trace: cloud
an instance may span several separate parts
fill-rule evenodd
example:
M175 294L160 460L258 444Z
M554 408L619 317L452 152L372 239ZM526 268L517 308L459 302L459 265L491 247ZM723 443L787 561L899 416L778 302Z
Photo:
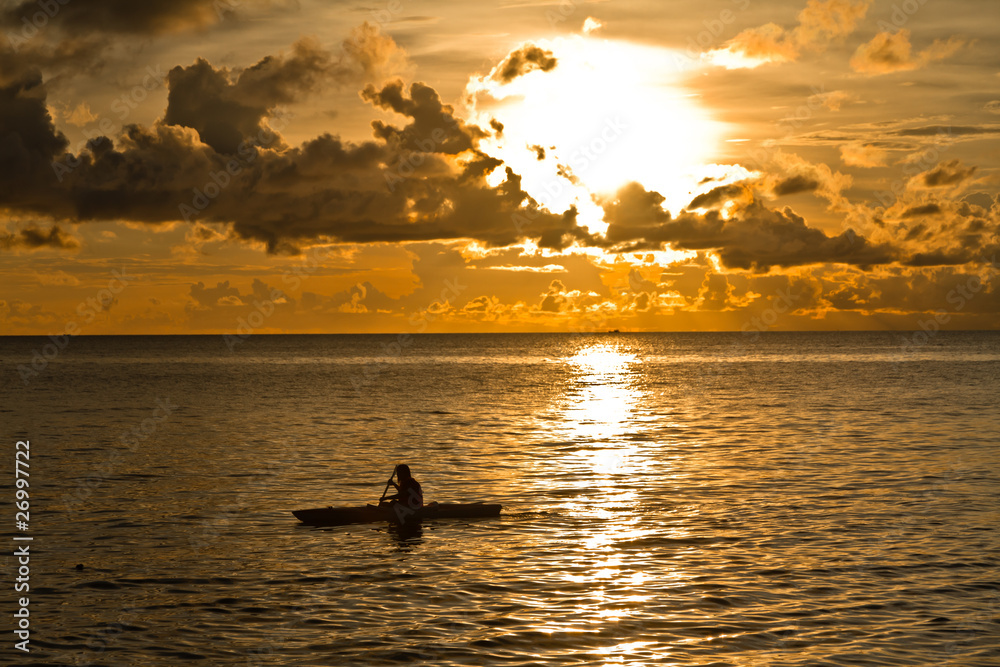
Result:
M208 287L201 281L190 285L188 292L189 299L182 310L186 314L185 329L217 331L241 334L256 332L271 332L283 330L293 318L300 304L280 289L272 287L259 278L254 278L246 294L228 280L219 282L213 287Z
M763 64L787 62L797 58L799 51L782 26L773 23L768 23L761 26L745 30L732 39L722 48L711 51L705 56L711 63L731 69L754 68Z
M545 312L556 313L561 311L567 305L566 290L565 286L560 280L553 280L550 284L548 291L543 297L543 299L538 306L538 310Z
M928 187L939 187L960 184L973 176L977 169L975 166L964 168L959 159L954 159L949 161L941 163L935 167L921 174L917 177L922 184Z
M866 14L872 0L810 0L798 16L799 24L794 31L794 41L802 47L819 48L834 40L842 38L852 33L857 25Z
M993 100L988 102L984 105L984 109L989 112L995 114L1000 114L1000 100Z
M39 72L25 74L21 79L0 88L0 177L6 185L4 189L13 192L21 188L29 187L33 182L47 179L51 173L50 163L53 157L65 150L68 145L66 138L55 130L52 119L46 106L46 92Z
M940 214L942 211L941 207L936 202L923 205L910 207L903 211L901 215L902 218L909 218Z
M939 137L956 136L972 136L981 135L1000 134L1000 127L990 125L978 126L959 126L931 125L897 130L892 133L898 136L910 137L931 136Z
M53 125L40 77L24 77L0 90L0 171L13 184L0 191L0 207L64 221L126 220L136 224L189 222L192 243L238 238L261 244L273 253L294 251L314 243L381 243L474 240L487 249L529 241L546 250L564 250L576 244L622 252L670 249L716 254L726 268L762 272L775 268L837 263L863 267L904 262L915 253L900 237L826 233L789 208L770 208L770 197L810 192L827 200L834 210L847 210L843 194L851 185L851 177L793 155L773 152L774 173L693 193L689 208L675 217L663 209L663 195L633 184L602 205L608 227L604 235L580 226L575 208L550 213L522 189L520 174L476 148L486 132L461 120L430 85L399 80L364 86L361 98L399 118L372 122L373 139L354 143L326 133L293 147L278 141L234 153L233 148L269 127L279 105L293 102L328 83L363 78L368 70L353 59L350 66L309 40L245 68L216 68L205 60L169 71L169 96L164 118L150 125L128 125L118 137L97 137L76 154L66 153L68 141ZM247 305L243 294L221 283L209 288L199 283L189 296L200 307ZM378 289L360 278L356 286L338 296L338 307L379 311ZM944 164L940 176L923 176L926 188L964 179L965 166ZM549 294L546 308L578 303L563 290ZM957 256L941 243L920 251ZM928 203L918 199L904 204L911 208ZM219 232L207 233L208 224L217 224ZM525 293L543 292L542 284ZM492 289L473 293L494 295Z
M809 98L811 104L814 100L831 111L835 112L840 111L841 107L847 102L857 100L857 95L840 90L835 90L824 93L819 93Z
M968 195L962 200L957 199L958 192L973 183L974 168L965 166L955 160L937 166L912 178L893 206L883 211L874 221L882 237L900 249L900 263L907 266L931 266L973 263L990 263L994 254L1000 252L1000 207L994 198L980 192ZM900 221L895 224L887 224L883 221ZM927 185L928 178L935 185Z
M635 292L657 293L658 287L656 283L644 277L638 268L632 268L628 276L628 285L630 291Z
M373 121L375 140L354 144L326 134L293 148L259 135L232 155L233 141L273 118L261 120L269 104L293 96L313 84L310 48L288 57L265 58L236 78L205 63L173 70L172 92L183 88L185 104L175 99L168 103L170 120L196 125L199 129L159 121L151 126L128 125L116 140L98 136L77 154L66 153L68 140L53 126L40 77L36 74L0 89L0 173L8 187L0 191L0 204L10 209L75 221L125 219L138 223L192 222L229 224L237 237L265 243L270 252L297 252L298 244L323 240L352 243L414 241L444 239L477 239L490 248L532 238L544 248L561 249L589 235L576 223L576 209L553 214L543 210L520 188L520 177L508 168L505 181L490 187L485 178L502 163L474 149L483 131L458 119L432 87L416 82L407 89L400 80L364 89L363 97L377 106L399 113L410 122L400 126ZM208 91L202 99L238 102L235 114L218 114L218 106L200 106L193 93L200 86ZM285 85L275 80L278 72L287 72L292 80ZM261 104L244 97L250 89L258 92ZM190 116L177 119L181 108ZM202 143L201 130L212 143Z
M89 106L86 102L80 102L74 109L63 114L64 119L70 124L79 127L83 127L99 119L97 115L93 114Z
M368 281L363 281L352 286L346 290L336 293L324 301L339 312L352 313L378 312L379 311L388 312L398 305L398 301L390 297ZM318 300L322 303L323 299Z
M722 205L731 200L742 197L748 194L747 187L738 183L716 187L705 193L698 195L687 205L686 210L692 210L702 208L717 208Z
M58 225L54 225L47 230L43 230L35 225L30 225L14 233L0 233L0 249L8 250L21 248L31 250L45 248L60 249L74 249L80 247L80 243L73 237L65 233Z
M912 71L923 67L934 61L941 60L951 56L964 46L965 41L952 36L947 40L935 40L931 45L913 56L909 30L902 28L895 33L881 31L870 41L858 47L850 62L850 66L854 71L872 76L904 71Z
M700 309L708 311L719 311L731 309L730 299L733 295L734 289L725 275L716 273L708 273L699 291Z
M604 23L592 17L588 16L583 23L582 30L584 34L589 34L604 27Z
M516 78L534 70L549 71L556 67L557 61L552 52L534 45L526 45L512 52L491 71L489 77L503 84L509 83Z
M80 280L75 276L61 270L57 270L46 273L35 272L40 285L51 286L75 286L80 285Z
M398 76L410 69L411 64L406 53L390 36L381 34L379 27L366 22L352 30L348 38L343 41L341 45L345 56L338 61L339 69L338 74L341 81L361 80L379 82Z
M228 71L216 69L204 59L199 58L194 65L185 68L176 67L168 73L169 88L168 103L163 122L168 125L189 127L197 131L201 141L220 153L234 154L244 139L262 131L262 122L276 103L273 99L252 97L241 93L239 82L230 84Z
M99 35L88 34L80 37L65 37L56 41L34 38L27 40L19 36L27 30L23 24L1 32L3 36L0 40L0 88L38 75L38 71L53 72L65 76L81 73L94 74L102 72L106 65L105 54L114 46Z
M487 296L483 295L471 299L462 307L462 311L467 314L472 314L478 319L489 321L493 321L502 315L506 308L496 296Z
M345 56L338 58L320 46L317 40L308 38L297 41L288 55L267 56L252 66L235 73L225 69L217 69L200 57L192 66L172 68L166 77L169 85L168 102L163 123L194 128L204 142L220 153L235 153L241 143L265 130L264 121L278 105L290 104L326 85L342 85L353 82L359 83L383 72L403 56L391 38L381 36L375 27L366 23L354 30L351 37L344 41Z
M840 153L841 159L846 165L855 167L870 168L885 166L887 161L887 152L883 149L871 144L867 144L860 142L853 142L840 146Z
M221 22L226 14L233 14L242 3L237 1L215 0L149 0L138 4L129 0L91 0L81 2L57 2L57 11L47 16L46 27L55 27L71 35L80 33L99 32L125 33L153 35L203 28ZM33 18L43 7L34 0L27 0L3 12L0 16L0 23L5 34L12 29L19 29L26 24L31 24Z
M711 62L729 69L754 68L763 64L795 61L804 50L822 51L832 42L843 38L852 33L859 22L865 15L872 0L809 0L798 16L798 24L789 31L774 22L745 30L724 44L722 48L708 52L705 57Z
M480 128L467 125L456 118L452 107L442 103L437 92L431 87L419 82L411 84L408 98L402 80L395 80L378 89L370 84L361 92L362 98L377 106L411 118L414 122L405 128L400 129L377 120L372 123L375 135L396 147L410 151L456 154L472 149L475 140L487 136Z
M820 182L813 178L799 174L777 182L772 190L774 195L779 196L783 196L805 192L811 192L820 187Z
M831 169L828 165L821 163L813 163L795 154L778 151L771 156L774 166L782 171L781 175L764 176L761 180L765 183L771 183L771 190L777 196L809 191L827 200L831 208L836 210L848 208L848 202L842 193L853 184L853 177Z
M233 297L238 305L243 303L239 291L235 286L231 286L228 280L223 282L218 282L215 287L206 287L204 283L200 281L190 287L189 294L202 308L209 308L217 306L224 302L231 305L234 303Z
M610 224L604 240L610 249L621 252L632 252L670 247L675 250L715 251L726 268L766 271L773 266L785 267L827 263L838 263L865 267L893 262L901 253L889 244L873 244L850 231L831 238L820 230L808 226L803 218L788 208L779 211L768 208L755 199L732 210L729 218L723 218L717 211L711 210L702 215L686 212L675 219L662 208L663 196L632 183L618 192L613 200L604 202L605 220Z
M994 317L1000 308L1000 292L979 274L951 266L940 266L936 268L923 268L917 271L895 272L879 275L852 274L827 287L823 296L835 307L845 310L854 309L870 313L878 312L897 313L904 312L946 314L952 322L981 313ZM982 288L972 293L965 287L978 285ZM955 290L958 285L967 289ZM960 299L955 298L961 293L965 295Z
M18 326L23 327L41 326L43 330L50 329L55 325L65 326L65 322L59 322L59 318L55 313L45 310L40 303L29 303L16 299L0 300L0 319L4 324L5 333L12 331Z

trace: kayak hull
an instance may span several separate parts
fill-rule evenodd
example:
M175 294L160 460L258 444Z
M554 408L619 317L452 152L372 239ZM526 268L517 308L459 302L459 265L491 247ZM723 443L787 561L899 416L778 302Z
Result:
M386 505L381 506L369 505L358 507L330 507L296 510L292 511L293 515L303 523L314 526L333 526L366 523L390 522L395 523L411 523L425 520L459 518L476 518L500 516L501 504L473 503L433 503L413 512L401 507L398 512Z

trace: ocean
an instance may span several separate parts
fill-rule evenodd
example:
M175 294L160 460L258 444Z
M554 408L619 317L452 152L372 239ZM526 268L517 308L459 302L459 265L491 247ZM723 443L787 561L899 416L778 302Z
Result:
M1 338L3 458L5 624L0 663L15 665L548 665L954 665L1000 665L1000 332L862 333L757 333L251 336L237 341L220 336ZM441 520L406 532L382 523L317 529L298 524L291 509L375 502L396 463L408 463L429 501L502 503L500 518ZM30 447L30 521L15 525L15 442ZM28 597L30 652L19 651L15 599ZM30 589L15 594L19 547L30 547Z

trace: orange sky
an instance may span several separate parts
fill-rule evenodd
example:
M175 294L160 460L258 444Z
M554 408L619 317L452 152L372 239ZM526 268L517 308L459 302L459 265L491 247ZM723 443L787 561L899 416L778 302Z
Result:
M155 3L123 14L115 0L96 0L85 7L67 3L41 21L32 2L1 15L5 38L0 45L0 334L33 334L521 331L998 328L1000 66L995 49L1000 29L973 0L911 5L871 0L502 3L461 7L442 2L363 4L212 2Z

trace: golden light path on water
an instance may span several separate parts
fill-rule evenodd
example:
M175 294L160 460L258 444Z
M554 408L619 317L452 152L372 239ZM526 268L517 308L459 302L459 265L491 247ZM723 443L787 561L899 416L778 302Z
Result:
M652 575L643 570L651 552L621 546L664 535L664 528L652 524L642 515L643 495L649 494L645 481L651 474L650 452L643 449L650 444L634 437L644 417L644 392L640 385L641 361L635 353L613 343L584 344L566 362L572 374L561 416L560 436L579 446L566 466L578 474L585 491L560 507L569 517L598 526L580 541L581 551L588 555L586 567L569 568L562 576L569 586L586 586L590 597L575 610L576 624L548 622L538 629L547 632L595 632L635 616L656 600L652 594L632 592L650 590L646 585ZM605 665L636 664L634 655L640 652L658 665L670 657L657 642L631 641L603 648L599 653L605 656ZM687 577L679 567L666 570L660 564L654 574L660 585L680 584ZM683 537L688 531L669 530L670 537Z

